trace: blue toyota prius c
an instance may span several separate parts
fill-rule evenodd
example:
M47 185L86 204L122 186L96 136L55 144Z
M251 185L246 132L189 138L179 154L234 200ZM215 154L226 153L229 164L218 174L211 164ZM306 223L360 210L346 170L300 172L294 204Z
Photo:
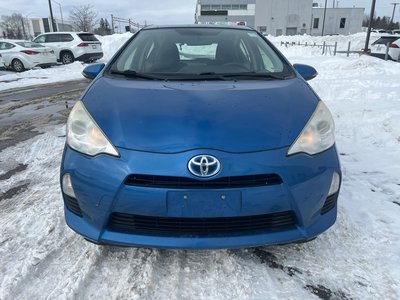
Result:
M337 201L341 183L341 172L334 137L334 124L330 110L306 82L318 74L311 66L296 64L292 66L272 44L255 30L245 27L193 25L179 26L147 27L130 38L107 64L91 64L82 72L92 82L70 113L67 124L67 136L61 167L60 181L65 207L65 218L68 226L93 243L141 247L203 249L248 247L310 241L334 224L337 214Z

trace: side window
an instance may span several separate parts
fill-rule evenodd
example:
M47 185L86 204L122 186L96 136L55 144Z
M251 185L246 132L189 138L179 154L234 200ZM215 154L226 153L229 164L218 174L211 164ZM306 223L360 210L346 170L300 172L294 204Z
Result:
M60 36L60 41L63 42L70 42L74 40L72 36L69 34L62 34L58 35Z
M15 45L5 42L1 42L3 43L0 43L0 50L6 50L11 49L15 47Z
M59 35L55 34L48 34L50 35L46 35L46 42L49 43L60 42L60 40Z
M38 37L34 39L34 42L39 43L45 43L45 36L43 35L42 35L38 36Z

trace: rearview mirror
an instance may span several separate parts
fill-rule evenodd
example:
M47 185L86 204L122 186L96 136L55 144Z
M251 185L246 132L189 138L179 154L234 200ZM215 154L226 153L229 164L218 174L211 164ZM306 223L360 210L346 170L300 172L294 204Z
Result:
M83 70L82 74L85 78L93 80L103 69L105 66L105 64L103 63L96 63L98 64L93 64L88 66Z
M294 64L293 66L298 73L306 80L310 80L314 78L318 75L318 73L315 68L312 67L308 65L302 64Z

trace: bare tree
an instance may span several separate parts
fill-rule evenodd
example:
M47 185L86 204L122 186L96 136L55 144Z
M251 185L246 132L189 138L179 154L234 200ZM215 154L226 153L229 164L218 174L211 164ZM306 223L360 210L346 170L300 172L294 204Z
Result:
M2 19L1 26L6 30L2 33L8 38L13 39L19 39L26 38L25 26L24 22L26 22L22 16L21 14L14 13L10 16L4 16L4 15L0 18Z
M76 30L85 32L92 31L97 22L97 16L98 14L94 11L93 10L93 6L91 5L82 5L84 6L77 7L73 7L69 17L72 22L73 23Z

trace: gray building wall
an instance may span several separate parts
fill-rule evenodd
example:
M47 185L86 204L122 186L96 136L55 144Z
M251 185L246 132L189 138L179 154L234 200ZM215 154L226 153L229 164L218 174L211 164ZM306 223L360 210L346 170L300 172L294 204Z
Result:
M312 15L312 6L313 0L256 0L256 6L255 25L257 30L264 33L274 35L290 35L310 33L310 27Z
M364 8L328 8L326 12L325 23L324 35L335 34L340 34L345 35L357 33L362 31L362 23L364 16ZM313 8L312 11L312 19L313 17L311 35L322 35L322 30L323 20L324 8ZM318 28L314 28L315 19L319 19L318 24ZM341 19L345 19L344 28L341 28Z
M197 23L228 24L236 24L240 22L245 22L247 26L252 27L265 34L278 35L293 35L300 34L321 35L322 31L323 16L324 8L313 8L313 0L198 0L196 7L196 12L195 17ZM324 34L352 34L361 31L362 22L364 15L364 8L327 8ZM317 28L314 28L314 19L319 19ZM341 26L341 19L345 19L344 26Z
M240 22L245 22L246 25L250 27L255 27L255 16L256 0L198 0L196 7L196 22L204 24L236 24ZM222 13L226 12L226 15L211 15L218 12ZM245 4L246 9L242 9Z

